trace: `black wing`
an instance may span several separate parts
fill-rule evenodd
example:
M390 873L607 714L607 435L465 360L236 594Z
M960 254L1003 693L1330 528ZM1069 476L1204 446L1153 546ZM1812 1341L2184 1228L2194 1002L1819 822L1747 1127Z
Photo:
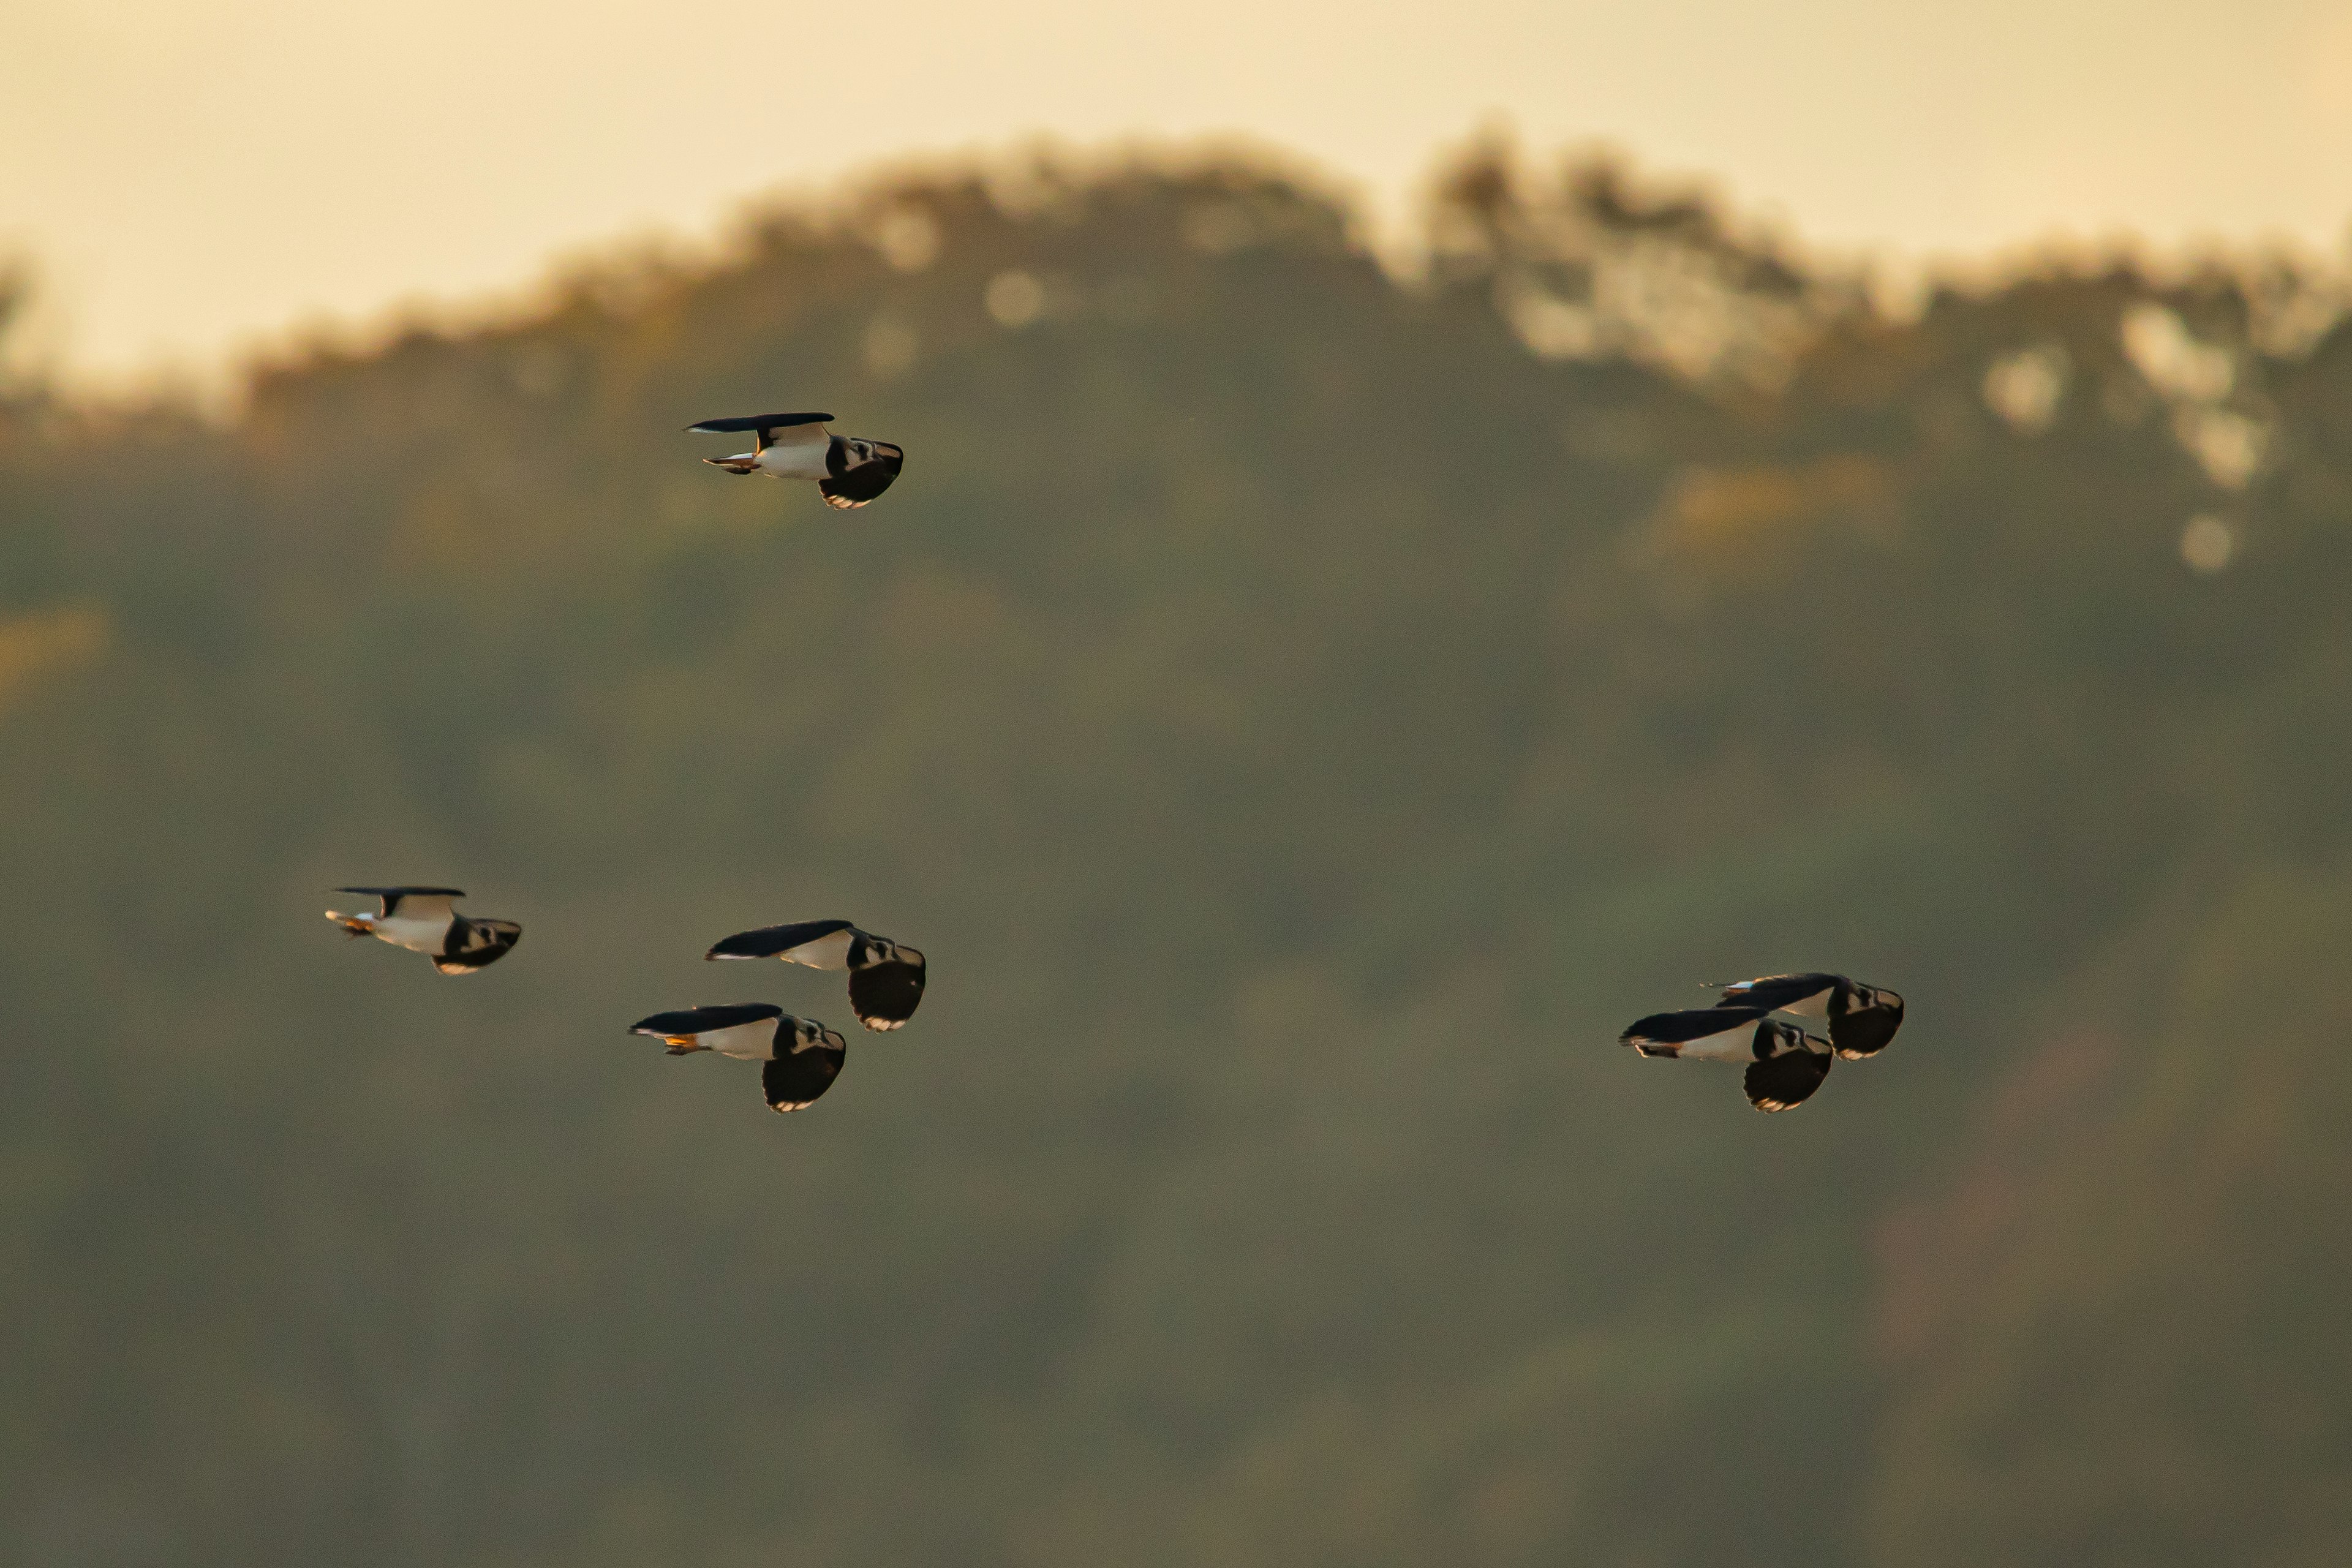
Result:
M763 433L772 429L831 422L835 416L828 413L811 413L802 412L719 418L704 421L686 427L688 433L730 433L746 431Z
M1825 972L1767 976L1726 987L1721 998L1722 1005L1755 1006L1769 1010L1786 1010L1835 987L1843 977Z
M1760 1111L1773 1112L1790 1110L1808 1099L1826 1078L1835 1058L1827 1052L1801 1049L1751 1063L1745 1070L1744 1086L1750 1103Z
M886 1031L900 1028L913 1015L924 992L928 965L921 953L900 947L900 958L850 970L847 986L853 1009L861 1023L870 1030Z
M1904 1019L1905 1005L1902 996L1890 991L1856 986L1844 1013L1829 1019L1829 1034L1838 1055L1851 1060L1873 1056L1890 1043Z
M713 946L706 955L707 959L733 958L769 958L852 927L846 920L827 920L790 923L732 934Z
M441 955L434 961L437 971L446 974L469 973L480 970L505 955L519 942L522 930L518 923L507 921L460 917L453 921Z
M1744 1025L1751 1025L1767 1015L1765 1008L1720 1006L1655 1014L1639 1020L1621 1034L1620 1044L1633 1046L1644 1054L1673 1055L1676 1047L1723 1034Z
M898 477L903 466L903 450L892 443L876 443L877 456L818 482L820 491L829 505L838 510L849 510L863 506L882 495Z
M796 1047L762 1064L762 1095L770 1108L782 1113L803 1110L828 1090L845 1063L845 1044L838 1035L825 1030L821 1043Z
M654 1015L633 1025L628 1032L666 1037L690 1036L761 1020L782 1017L782 1010L777 1005L760 1004L700 1006Z

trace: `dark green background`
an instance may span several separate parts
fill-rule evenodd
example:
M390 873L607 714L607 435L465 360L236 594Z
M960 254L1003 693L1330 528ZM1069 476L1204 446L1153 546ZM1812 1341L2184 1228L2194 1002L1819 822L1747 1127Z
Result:
M1700 205L1595 170L1520 173L1486 148L1457 160L1429 215L1430 274L1401 284L1351 240L1351 213L1292 179L1234 165L921 176L761 217L724 265L617 258L565 280L541 312L266 366L239 417L73 407L18 381L0 421L0 1556L25 1564L760 1565L2339 1563L2352 1546L2343 982L2351 920L2352 329L2296 329L2311 282L2263 268L2042 271L1897 319ZM903 1034L856 1037L839 1085L813 1112L779 1120L740 1063L665 1059L626 1023L692 1002L764 999L844 1026L839 976L699 960L730 930L839 914L928 950L932 988ZM1615 1033L1714 980L1822 966L1906 993L1902 1037L1787 1117L1751 1113L1731 1070L1635 1060ZM699 467L694 418L806 405L908 450L899 486L865 512ZM527 933L507 962L462 982L318 919L352 881L452 881ZM2047 427L2020 428L1988 405L1988 371L2022 351L2065 369ZM2161 310L2203 349L2201 390L2124 345ZM1018 268L1043 283L1044 316L1007 329L982 308L990 279ZM2221 485L2189 449L2217 431L2263 442L2250 482ZM2179 541L2204 512L2242 542L2226 572L2192 573ZM870 240L929 220L937 258L898 271Z

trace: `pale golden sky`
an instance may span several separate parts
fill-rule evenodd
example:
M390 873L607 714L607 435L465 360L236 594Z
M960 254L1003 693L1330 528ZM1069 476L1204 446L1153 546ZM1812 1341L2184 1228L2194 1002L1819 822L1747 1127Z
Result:
M1532 146L1607 140L1657 171L1698 173L1816 242L1919 255L1985 251L2042 236L2287 237L2341 252L2352 217L2352 0L1197 0L1143 7L1102 0L884 0L859 5L693 5L628 0L412 0L360 6L284 0L0 0L0 251L31 254L48 296L41 331L79 374L112 376L169 362L195 365L307 318L363 318L401 299L464 297L528 283L553 252L647 229L707 236L748 195L910 152L1003 147L1034 132L1077 140L1239 132L1305 153L1400 212L1437 147L1501 116Z

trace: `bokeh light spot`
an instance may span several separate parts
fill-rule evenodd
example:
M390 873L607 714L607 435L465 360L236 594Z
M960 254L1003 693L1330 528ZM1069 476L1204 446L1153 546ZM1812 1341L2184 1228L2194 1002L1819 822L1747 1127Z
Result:
M2238 542L2235 532L2226 521L2210 514L2200 514L2191 518L2184 529L2180 540L2180 551L2185 563L2200 574L2217 574L2231 563L2237 551Z

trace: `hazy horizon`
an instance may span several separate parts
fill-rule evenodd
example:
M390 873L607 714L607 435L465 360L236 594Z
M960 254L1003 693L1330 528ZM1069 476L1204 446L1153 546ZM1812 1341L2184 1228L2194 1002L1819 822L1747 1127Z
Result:
M2171 5L2163 21L2105 1L2052 9L2008 0L1957 32L1942 13L1822 0L1759 17L1720 0L1632 14L1486 1L1433 29L1416 13L1303 5L1195 9L1181 20L1032 0L987 16L904 0L842 26L820 12L773 12L757 34L689 26L642 4L410 6L398 24L268 0L142 1L97 21L58 0L30 0L0 29L0 255L33 268L37 320L20 347L75 384L119 386L164 371L215 375L235 359L318 322L369 323L417 300L444 304L525 290L563 256L653 236L701 245L763 195L835 184L883 163L1005 153L1040 136L1081 148L1235 138L1302 160L1391 225L1407 214L1443 149L1497 123L1536 150L1606 144L1662 176L1693 179L1814 247L1916 265L2056 244L2288 245L2341 257L2352 211L2352 172L2333 151L2352 142L2352 16L2310 0Z

